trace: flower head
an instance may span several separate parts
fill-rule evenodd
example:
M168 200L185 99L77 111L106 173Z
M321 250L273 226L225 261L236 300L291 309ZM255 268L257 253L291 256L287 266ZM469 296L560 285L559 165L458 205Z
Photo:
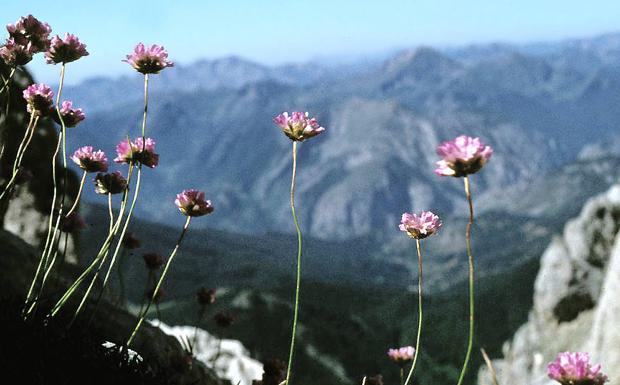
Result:
M399 227L400 230L407 233L411 238L418 239L423 239L437 232L442 225L442 223L438 216L429 211L423 211L420 215L409 213L403 213Z
M116 171L111 173L98 173L94 179L95 185L95 192L99 194L118 194L124 192L127 188L127 181L119 171Z
M139 162L148 167L153 168L158 165L159 158L159 154L155 153L155 146L156 142L152 138L147 138L143 141L141 137L139 137L132 142L128 140L121 141L116 147L117 157L113 160L117 163L126 163Z
M390 359L397 364L403 366L408 362L413 360L414 355L415 351L415 348L411 346L408 346L395 349L389 349L387 354Z
M82 217L76 212L73 212L67 216L62 216L60 224L60 229L62 232L71 233L84 229L86 226L86 224Z
M134 52L126 56L126 60L122 60L128 63L137 71L144 74L156 74L167 67L171 67L175 64L168 60L168 52L161 46L157 45L153 45L149 47L145 47L143 43L139 43L134 47Z
M164 263L164 258L162 255L155 253L148 253L143 255L143 257L146 267L150 270L156 270L160 268Z
M326 129L320 126L315 118L309 118L308 112L292 112L290 116L287 111L275 117L274 121L282 130L287 137L294 141L302 141L320 134Z
M135 235L135 234L131 232L127 232L123 238L122 242L122 246L126 249L130 249L129 250L138 248L141 244L139 240Z
M46 115L50 111L53 101L53 92L49 86L42 84L33 84L27 87L23 92L23 96L28 104L27 111L39 115Z
M484 166L491 156L493 152L492 148L483 144L479 138L474 138L462 135L453 140L445 142L438 146L437 152L443 159L437 162L437 168L434 172L438 175L443 176L463 177L477 172Z
M78 37L72 34L65 33L64 38L61 38L57 35L51 39L51 44L45 55L46 61L48 64L69 63L77 60L84 56L90 55L86 49L86 45L81 42Z
M100 150L94 151L92 146L84 146L75 151L71 158L81 169L87 172L106 172L108 169L108 160L104 152Z
M34 53L32 49L32 45L29 43L26 45L17 44L13 38L9 38L6 42L0 49L0 57L8 66L13 67L24 65L28 63L32 60Z
M601 385L608 381L607 376L601 372L601 365L590 365L590 358L588 353L574 352L564 352L558 354L555 360L548 365L548 377L564 385Z
M213 318L218 326L224 328L230 327L235 322L236 318L237 317L229 313L219 312L215 314Z
M10 36L18 44L24 46L30 45L32 54L33 53L44 51L50 46L49 35L51 32L51 28L47 23L41 22L32 15L27 15L29 16L22 17L14 24L8 24L6 28Z
M199 303L199 304L204 306L213 304L216 300L216 289L208 289L204 287L201 287L196 294L197 299Z
M213 212L214 210L210 200L205 200L205 196L204 192L192 189L184 190L180 193L176 195L175 204L184 215L192 217L202 216Z
M61 116L65 126L69 128L77 126L79 123L85 119L85 115L81 108L73 108L72 101L67 100L63 101L59 110ZM51 114L51 116L58 124L62 124L55 109Z

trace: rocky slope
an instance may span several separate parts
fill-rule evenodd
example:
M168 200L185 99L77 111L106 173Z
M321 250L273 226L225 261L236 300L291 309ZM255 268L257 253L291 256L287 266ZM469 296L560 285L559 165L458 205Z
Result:
M617 299L620 283L620 185L615 185L605 193L589 200L577 218L567 223L562 236L555 238L542 256L541 265L535 284L533 308L527 321L503 347L503 359L493 361L502 385L534 385L551 383L546 377L546 366L560 351L589 351L594 361L602 363L604 370L609 376L611 385L620 385L620 304ZM482 369L479 378L479 384L490 384L486 370Z

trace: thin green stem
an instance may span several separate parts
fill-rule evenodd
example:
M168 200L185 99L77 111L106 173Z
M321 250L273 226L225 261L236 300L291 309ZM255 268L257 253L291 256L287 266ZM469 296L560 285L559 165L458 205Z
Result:
M7 93L10 91L8 91L10 88L10 82L15 72L17 67L12 67L12 68L7 79L4 80L4 83L2 89L0 89L0 93L1 93L6 89L7 89Z
M175 246L168 259L151 297L144 311L140 315L139 319L128 340L126 345L129 347L136 335L149 311L150 308L155 301L158 294L161 286L165 278L169 268L177 252L188 229L191 221L192 216L188 216L184 225L183 229Z
M102 256L101 263L95 272L87 289L73 317L72 323L73 322L83 307L94 285L109 254L109 249L119 229L127 202L127 192L125 192L121 205L118 218L115 224L113 214L110 217L109 234L110 236L109 241L102 249L100 253ZM94 314L100 303L108 276L107 274L106 279L103 284L100 293L96 302ZM108 211L112 214L111 203L111 195L108 193L108 201L109 207ZM108 275L111 270L114 260L113 258L108 269ZM131 174L132 167L130 165L130 169L129 173ZM138 174L138 184L139 182L140 174ZM127 219L129 219L129 213Z
M64 84L65 70L65 63L62 63L60 73L60 81L55 103L55 107L57 115L61 124L61 130L59 134L57 144L51 160L52 170L53 192L53 197L51 206L45 245L41 257L46 270L48 266L48 260L54 248L54 240L58 231L63 211L66 183L67 175L66 152L66 127L60 109L60 102ZM54 216L58 194L58 190L56 174L56 159L60 151L61 143L63 151L63 164L65 172L63 182L63 192L56 222L54 225ZM30 308L32 310L36 302ZM35 274L35 282L37 277ZM27 296L27 301L30 299ZM26 313L29 314L31 310Z
M418 325L415 350L412 365L410 369L404 385L407 385L410 381L412 377L417 361L420 350L420 342L422 326L423 314L422 288L423 272L422 257L420 243L420 239L416 239L416 246L418 261Z
M128 191L125 190L121 204L118 217L113 227L109 232L97 255L88 267L76 281L70 286L52 309L48 316L53 318L86 278L88 274L92 271L100 260L106 254L113 239L121 223L125 208L128 196ZM133 165L130 165L127 180L129 186L131 180Z
M474 276L474 258L471 245L471 230L474 220L474 212L468 176L464 176L464 187L469 207L469 220L466 229L466 246L468 258L469 292L469 323L468 346L464 362L457 384L458 385L462 385L467 370L471 355L473 345L475 321L474 314L475 309Z
M297 234L298 241L296 281L295 295L294 312L290 347L285 384L290 385L291 371L293 360L296 335L298 316L300 292L301 270L302 246L302 235L295 209L295 203L294 199L295 195L296 170L297 166L297 142L293 140L292 157L293 161L292 170L292 174L290 192L290 203L292 215Z
M491 360L483 347L480 350L486 365L489 371L489 374L493 383L493 385L499 385L499 382L497 378L497 374Z
M69 217L77 207L79 202L84 185L87 174L87 171L84 171L80 182L78 193L72 206L65 216L65 217Z
M10 196L9 192L13 186L19 172L19 168L23 159L23 156L32 139L39 117L37 116L35 117L34 111L31 116L23 138L18 148L13 166L11 179L7 183L4 188L2 193L0 195L0 201L6 196Z
M401 366L400 369L400 380L399 384L404 385L404 367Z
M120 235L117 241L117 244L108 269L104 278L103 283L102 290L105 289L119 252L122 245L122 241L125 235L132 216L139 193L141 185L141 175L142 163L138 163L138 167L137 178L132 201L126 220ZM144 74L144 103L141 136L142 134L142 147L141 151L145 152L145 138L147 121L148 105L148 82L149 78L148 74ZM131 144L129 147L132 148Z

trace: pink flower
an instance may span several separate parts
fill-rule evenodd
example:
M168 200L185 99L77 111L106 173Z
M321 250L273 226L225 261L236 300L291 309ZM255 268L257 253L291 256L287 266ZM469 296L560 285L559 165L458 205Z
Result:
M443 159L437 162L437 168L434 172L438 175L443 176L463 177L478 171L484 166L491 156L493 152L492 148L483 144L479 138L474 138L462 135L453 140L444 143L437 147L437 152Z
M75 151L71 158L80 168L87 172L106 172L108 169L108 160L104 152L99 150L94 152L92 146L84 146Z
M17 44L13 38L9 38L6 42L0 49L0 57L8 66L13 67L24 65L28 63L32 60L34 52L30 43L24 46L24 45Z
M45 54L46 61L48 64L69 63L77 60L84 56L90 55L86 49L86 45L80 42L79 38L72 34L66 33L62 40L57 34L51 41L51 45Z
M564 352L558 354L555 360L548 365L548 377L564 385L601 385L608 381L607 376L601 372L601 365L590 365L590 358L588 353L574 352Z
M180 193L176 195L175 204L184 215L194 217L205 215L213 212L214 210L210 200L205 200L205 193L192 189L188 190L184 190Z
M142 42L136 45L132 54L126 56L126 60L122 60L128 63L137 71L144 74L156 74L165 68L174 66L174 63L168 60L168 52L161 46L157 45L153 45L147 48L146 48Z
M415 353L415 348L411 346L402 347L397 349L389 349L387 354L391 360L399 365L404 366L407 362L412 361Z
M417 214L403 213L399 227L400 230L407 233L411 238L418 239L423 239L437 232L442 225L442 223L438 216L429 211L424 211L418 216Z
M41 22L32 15L25 16L27 17L22 17L14 24L8 24L6 28L9 33L10 37L14 39L15 43L27 47L30 45L31 52L34 53L45 51L49 46L49 34L52 32L50 26L46 23Z
M99 194L112 194L112 195L124 192L127 188L127 181L120 172L116 171L112 173L98 173L95 178L95 192Z
M74 109L71 101L67 100L62 102L60 110L59 110L63 120L65 126L70 128L76 126L85 119L85 115L82 109L78 108ZM59 124L61 124L58 114L55 110L51 114L51 118Z
M45 115L49 113L53 102L53 92L50 87L44 84L32 84L23 91L23 96L28 104L27 111L39 115Z
M156 142L150 138L146 138L144 142L140 136L132 142L126 140L120 141L116 148L117 156L114 160L117 163L126 163L139 162L148 167L153 168L158 165L159 155L155 151L155 146Z
M287 137L294 141L302 141L320 134L326 129L320 126L315 118L308 118L308 112L299 112L295 111L289 116L288 112L284 112L274 118L274 122L279 126Z

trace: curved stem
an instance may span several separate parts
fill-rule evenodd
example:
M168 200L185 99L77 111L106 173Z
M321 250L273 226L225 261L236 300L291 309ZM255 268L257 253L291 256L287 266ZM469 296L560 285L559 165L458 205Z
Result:
M489 371L489 374L493 383L493 385L499 385L499 382L497 378L497 374L491 360L483 347L480 350L486 365Z
M290 347L285 384L290 385L291 372L291 368L293 361L298 315L300 291L301 269L302 245L302 235L295 209L294 197L295 193L296 170L297 166L297 142L293 140L292 156L293 160L290 193L290 200L291 210L297 234L298 241L297 262L295 297L293 322Z
M147 305L145 309L141 314L138 321L129 338L126 344L129 347L141 326L150 308L155 301L158 293L167 273L170 266L180 246L189 226L192 217L188 216L184 225L183 229L175 246L169 257L160 277L154 289L152 296Z
M112 206L112 194L110 193L108 193L108 210L110 221L109 231L111 232L112 230L113 225L112 225L114 222L114 216Z
M0 200L2 200L6 194L10 191L16 178L18 174L22 159L26 149L30 143L32 139L39 117L37 115L36 119L34 111L31 116L23 138L18 148L13 166L11 178L4 188L2 193L0 195Z
M413 360L412 365L409 372L404 385L407 385L411 379L416 365L420 349L420 342L422 326L423 315L422 288L423 270L421 250L420 244L420 240L416 238L416 245L418 261L418 326L416 341L415 351Z
M469 207L469 220L466 229L466 246L468 258L469 292L469 325L468 346L464 362L457 384L458 385L462 384L467 370L473 345L475 320L474 315L475 308L474 303L475 298L474 293L474 259L471 246L471 230L474 220L474 212L468 176L464 176L464 187Z
M65 216L65 217L69 217L72 212L76 209L80 199L82 191L84 186L87 173L88 172L84 171L81 180L79 187L78 193L72 206Z
M12 68L7 79L4 80L4 83L2 89L0 89L0 93L2 93L6 88L8 94L10 87L10 82L15 72L17 67L12 67Z
M54 247L54 240L58 230L63 210L67 175L66 152L66 146L65 133L66 129L63 117L60 111L60 102L64 83L65 67L65 63L61 64L59 87L57 94L55 104L56 112L61 123L61 130L59 134L57 144L51 160L52 169L53 195L45 244L41 258L47 270L49 256L50 256ZM57 219L54 226L54 217L56 202L58 195L58 190L56 174L56 159L60 151L61 143L63 148L63 164L65 172L63 182L63 191Z
M127 189L125 190L118 217L113 227L104 241L97 255L85 271L80 276L66 291L63 295L57 302L48 315L50 317L54 317L62 307L86 278L89 273L93 270L97 263L108 251L111 243L120 225L124 212L128 195ZM130 164L127 181L130 183L132 174L133 166Z

